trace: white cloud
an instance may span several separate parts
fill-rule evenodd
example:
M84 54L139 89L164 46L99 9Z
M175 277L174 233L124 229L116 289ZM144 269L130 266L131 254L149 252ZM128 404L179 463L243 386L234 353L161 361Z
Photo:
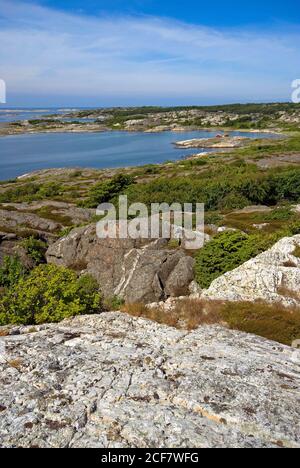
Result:
M10 0L0 0L0 77L6 79L10 94L61 96L115 96L131 98L142 96L158 100L163 97L186 98L196 97L197 102L206 97L214 97L225 100L285 99L289 98L291 81L297 77L299 56L300 31L285 28L280 34L275 32L224 30L217 30L195 25L190 25L167 19L148 17L92 17L68 14L32 4Z

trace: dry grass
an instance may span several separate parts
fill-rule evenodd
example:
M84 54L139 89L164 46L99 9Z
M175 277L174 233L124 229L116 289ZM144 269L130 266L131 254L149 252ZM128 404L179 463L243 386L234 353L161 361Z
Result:
M295 300L298 301L300 300L300 292L294 291L290 289L283 284L283 285L278 288L277 291L278 294L286 298L290 298Z
M20 359L16 359L8 361L8 365L15 369L20 370L22 366L22 360Z
M222 319L219 312L220 307L220 303L200 300L185 299L178 302L172 310L166 310L160 307L154 308L149 308L142 304L128 304L122 307L122 311L136 317L141 317L149 319L153 321L180 329L184 329L193 330L202 325L209 324L214 324L222 322Z
M222 318L227 322L231 329L238 330L257 335L290 346L293 341L300 338L300 308L294 307L285 307L279 303L269 304L262 302L237 302L235 303L224 303L221 312Z
M0 337L4 337L9 335L9 331L6 329L0 329Z
M153 321L180 329L191 330L197 329L200 325L219 324L225 325L231 329L253 334L290 346L293 341L300 338L300 308L293 307L287 308L280 304L269 304L262 302L223 302L186 299L178 302L174 309L166 311L162 308L149 309L144 304L127 304L121 310L135 317L141 317L149 319Z

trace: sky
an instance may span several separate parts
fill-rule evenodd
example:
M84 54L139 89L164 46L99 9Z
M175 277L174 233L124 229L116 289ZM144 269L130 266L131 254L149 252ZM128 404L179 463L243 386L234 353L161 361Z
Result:
M213 1L187 0L183 2L166 0L90 0L38 0L34 1L0 0L0 78L5 80L7 88L7 107L69 107L149 105L201 105L240 102L256 102L289 101L291 97L291 82L300 77L300 15L299 0L272 1L268 0L247 2L235 1Z

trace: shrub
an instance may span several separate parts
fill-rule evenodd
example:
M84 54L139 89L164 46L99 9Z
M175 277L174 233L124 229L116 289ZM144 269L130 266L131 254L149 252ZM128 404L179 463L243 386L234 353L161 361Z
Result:
M51 198L60 195L60 194L62 191L63 190L61 185L55 182L47 182L49 183L42 184L39 188L39 193L38 191L39 198L43 199L46 198Z
M3 264L0 268L0 287L4 287L7 288L11 287L21 279L27 272L25 268L22 264L20 260L17 256L10 257L9 255L4 258Z
M19 202L21 202L37 194L39 187L37 184L32 183L28 183L21 186L19 186L9 189L5 191L0 194L0 203Z
M265 215L264 216L264 220L265 222L278 221L289 221L294 215L295 214L291 212L291 207L286 206L288 207L280 207Z
M45 255L47 247L46 243L32 236L30 236L30 237L24 240L21 244L22 246L30 257L30 258L36 262L36 264L43 263L45 262Z
M48 322L58 322L66 318L82 314L99 312L101 308L101 297L98 291L98 286L95 280L91 277L87 275L78 279L76 273L68 269L51 265L40 265L33 270L28 276L19 280L3 297L0 301L0 325L13 324L18 324L33 325Z
M234 209L241 209L249 205L249 200L245 197L244 196L237 193L232 192L227 195L221 200L220 200L218 204L218 208L222 210L223 209L233 210Z
M27 201L38 200L44 199L60 195L63 189L58 183L52 182L47 183L43 184L38 184L30 182L7 190L0 194L0 203L8 203L15 202L15 203Z
M120 311L120 309L124 306L125 302L124 299L121 298L117 296L112 296L114 297L107 298L103 301L103 305L105 310L108 311Z
M300 221L295 221L288 224L285 229L287 237L288 236L293 236L299 234L300 234Z
M149 206L153 203L161 203L165 202L171 204L175 202L182 203L205 203L206 211L214 211L220 209L228 209L241 208L249 204L275 205L284 200L294 202L300 201L300 168L279 168L261 171L253 164L239 164L238 165L214 164L200 174L196 171L187 178L176 175L172 178L166 177L161 177L146 183L140 183L128 186L124 191L129 197L129 202L142 202Z
M99 204L108 202L120 194L129 186L133 183L133 177L128 175L118 174L110 180L103 182L98 183L90 189L88 195L88 199L84 202L84 206L91 208L96 208Z
M234 269L251 258L256 256L268 248L275 242L274 236L261 236L256 234L250 235L245 234L239 231L227 231L216 236L212 241L207 244L197 253L195 271L197 281L201 287L205 288L209 287L212 281L223 274Z

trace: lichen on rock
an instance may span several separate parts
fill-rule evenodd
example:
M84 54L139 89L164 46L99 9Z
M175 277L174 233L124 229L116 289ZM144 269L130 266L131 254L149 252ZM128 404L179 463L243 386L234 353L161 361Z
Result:
M217 326L205 326L189 333L141 319L133 318L125 314L115 312L92 316L82 316L56 324L4 329L0 341L6 346L0 365L0 438L2 447L116 447L120 448L135 447L198 447L300 447L300 411L299 400L300 378L300 362L299 351L255 336L233 331Z

